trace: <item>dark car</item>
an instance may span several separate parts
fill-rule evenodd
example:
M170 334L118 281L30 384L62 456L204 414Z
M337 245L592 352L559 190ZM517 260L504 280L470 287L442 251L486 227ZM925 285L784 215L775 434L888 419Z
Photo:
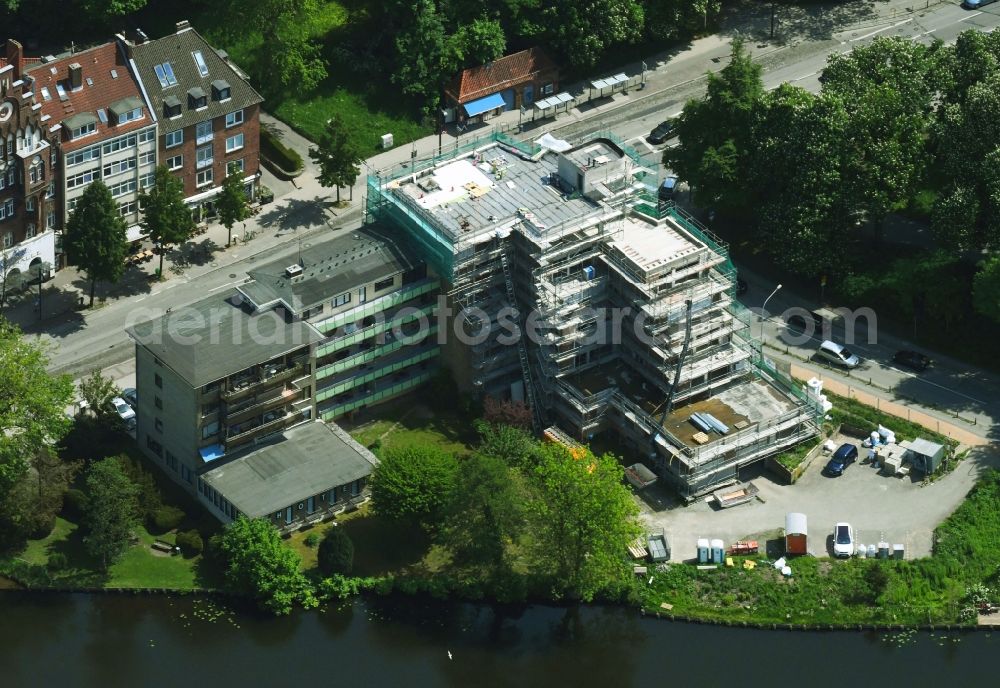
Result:
M895 353L893 357L893 361L898 364L919 371L924 371L930 366L932 362L930 358L925 355L915 351L907 350L900 350Z
M847 466L857 460L858 456L858 450L857 446L849 443L844 443L835 452L825 467L824 472L831 476L838 476L842 475Z
M658 190L658 198L660 202L666 202L673 201L677 190L677 185L679 180L677 176L673 175L668 175L661 184Z
M676 135L674 119L668 119L655 127L650 133L648 137L649 142L656 145L661 144Z

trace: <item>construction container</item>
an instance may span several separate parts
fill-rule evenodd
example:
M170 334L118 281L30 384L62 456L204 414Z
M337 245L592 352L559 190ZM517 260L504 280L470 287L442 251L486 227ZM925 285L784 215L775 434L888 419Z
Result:
M893 544L893 558L897 560L904 560L904 544Z
M789 555L803 555L807 554L807 520L805 514L794 512L790 512L786 514L785 531L785 552Z
M697 540L697 555L699 564L708 564L710 557L710 544L708 538L701 538Z

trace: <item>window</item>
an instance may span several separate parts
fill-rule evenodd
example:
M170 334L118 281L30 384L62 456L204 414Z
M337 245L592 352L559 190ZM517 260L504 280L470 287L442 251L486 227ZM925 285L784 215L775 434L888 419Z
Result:
M161 388L162 388L163 384L162 377L158 374L154 374L154 383L156 387Z
M29 171L29 180L31 184L44 180L44 167L42 162L39 162L30 166Z
M123 160L108 164L103 167L103 175L105 178L111 176L119 174L123 172L135 169L137 162L137 157L131 157Z
M66 181L66 188L71 189L89 184L96 179L100 179L100 168L94 168L84 172L68 177Z
M4 248L11 248L13 245L13 232L6 232L3 236L3 244Z
M139 166L143 166L155 163L155 151L147 151L142 153L138 157L138 162Z
M213 172L211 168L200 171L197 173L196 180L196 185L198 187L210 184L213 182Z
M335 308L346 304L351 301L351 294L349 291L334 298L331 305Z
M394 278L388 278L377 282L373 285L374 291L378 292L392 287L394 282Z
M183 155L179 155L167 159L166 163L169 170L173 170L180 169L183 165Z
M212 120L205 120L207 121L200 122L196 124L196 144L202 144L212 140L213 131Z
M363 286L358 289L358 297L359 303L363 303L366 301L366 297L367 287Z
M97 111L99 118L103 124L108 124L108 118L105 109L99 108Z
M96 122L91 122L73 129L71 133L71 138L76 139L95 133L96 129Z
M56 148L52 148L50 152L50 166L54 169L57 165L58 161L58 152Z
M177 458L167 449L165 459L166 463L175 473L178 469L178 465Z
M118 117L118 125L140 119L143 117L143 116L141 107L122 113Z
M122 203L118 205L118 212L121 217L124 217L135 214L137 207L137 201L127 201L129 202Z
M198 69L201 76L204 77L208 75L209 71L206 63L202 54L200 50L195 50L192 54L195 64Z
M13 199L7 199L3 205L0 205L0 220L8 219L14 216L14 204ZM8 247L13 243L8 244L5 236L5 246Z
M6 185L6 179L5 175L0 174L0 190L4 189Z
M154 426L156 430L157 431L161 433L163 432L163 424L161 419L159 418L155 418L154 421Z
M182 479L183 479L190 484L193 484L192 473L186 465L182 463L180 466L180 471Z
M89 161L98 159L100 156L100 146L93 146L93 147L67 154L66 159L66 166L69 167Z
M155 173L148 173L140 177L139 182L140 189L144 190L149 188L153 186L155 179Z
M226 152L229 153L237 150L243 148L244 144L244 135L242 132L238 134L227 138L226 141Z
M244 123L244 115L243 110L239 110L227 114L226 117L225 123L226 129Z
M25 199L25 210L31 212L35 211L35 199L32 195Z
M33 238L36 234L36 225L32 223L29 223L26 228L26 239Z
M202 428L202 438L207 439L218 434L219 430L219 421L214 421L207 424Z
M167 88L177 84L178 82L175 76L170 62L154 65L154 71L161 86L161 88Z
M163 410L163 405L162 400L159 396L154 396L154 405L156 409ZM157 382L157 386L162 386L161 382ZM157 375L157 380L160 377Z
M55 211L50 211L47 216L46 221L46 225L48 229L56 229L57 217Z
M80 199L79 197L70 199L67 203L67 207L69 211L74 211Z
M199 147L196 151L196 167L199 168L207 167L213 164L214 159L213 152L213 147L210 143L210 145Z
M102 148L104 154L106 155L135 146L137 142L137 137L134 133L130 135L122 136L104 144Z
M45 196L46 199L51 199L55 197L55 184L51 183L47 188ZM2 185L0 185L0 188L2 188Z
M233 160L228 162L227 165L230 174L234 172L234 171L242 173L245 169L244 161L241 157L241 159Z
M135 191L137 187L137 181L133 178L110 186L109 188L111 192L112 197L117 197Z
M155 129L149 128L139 133L137 139L139 143L147 143L153 141L155 138Z
M151 436L147 434L147 446L153 453L162 458L162 445Z
M43 86L41 89L41 93L43 97L44 100L47 101L51 100L51 96L50 93L47 88Z
M175 131L166 133L165 138L165 147L170 148L183 144L183 130L180 129Z
M210 402L212 403L202 404L202 415L205 416L210 415L217 412L220 406L219 402Z
M549 83L541 86L541 91L542 95L551 95L554 91L554 83Z

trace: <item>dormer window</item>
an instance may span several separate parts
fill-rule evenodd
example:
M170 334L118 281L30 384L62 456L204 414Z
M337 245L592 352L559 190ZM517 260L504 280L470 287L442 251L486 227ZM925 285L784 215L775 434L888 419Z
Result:
M189 104L189 108L198 110L207 106L207 97L204 91L201 87L194 87L188 91Z
M76 139L95 133L96 129L96 122L91 122L79 127L72 129L71 138Z
M164 115L168 118L179 117L182 113L182 103L176 96L169 96L163 99L164 111Z
M221 79L212 82L212 87L213 99L220 102L228 100L231 98L231 88L227 81Z
M66 128L70 131L71 139L75 140L95 133L97 118L91 113L87 112L74 115L66 119L63 123Z
M142 101L138 98L133 96L122 99L111 104L109 109L118 125L137 120L143 118L142 107Z

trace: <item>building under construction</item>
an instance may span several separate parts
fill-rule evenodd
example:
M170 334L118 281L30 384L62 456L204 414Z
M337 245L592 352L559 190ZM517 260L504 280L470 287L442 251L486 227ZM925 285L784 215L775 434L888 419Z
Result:
M673 204L659 205L649 189L654 188L657 168L607 133L575 147L549 137L545 146L524 144L497 134L471 142L447 155L369 177L367 210L371 218L390 222L403 231L446 284L451 311L444 357L461 387L477 393L525 401L532 409L537 430L554 423L582 441L609 429L688 498L736 479L738 468L784 449L816 433L817 408L796 385L760 363L760 348L750 335L750 314L734 299L735 275L725 244ZM718 425L692 424L694 413L710 415Z

